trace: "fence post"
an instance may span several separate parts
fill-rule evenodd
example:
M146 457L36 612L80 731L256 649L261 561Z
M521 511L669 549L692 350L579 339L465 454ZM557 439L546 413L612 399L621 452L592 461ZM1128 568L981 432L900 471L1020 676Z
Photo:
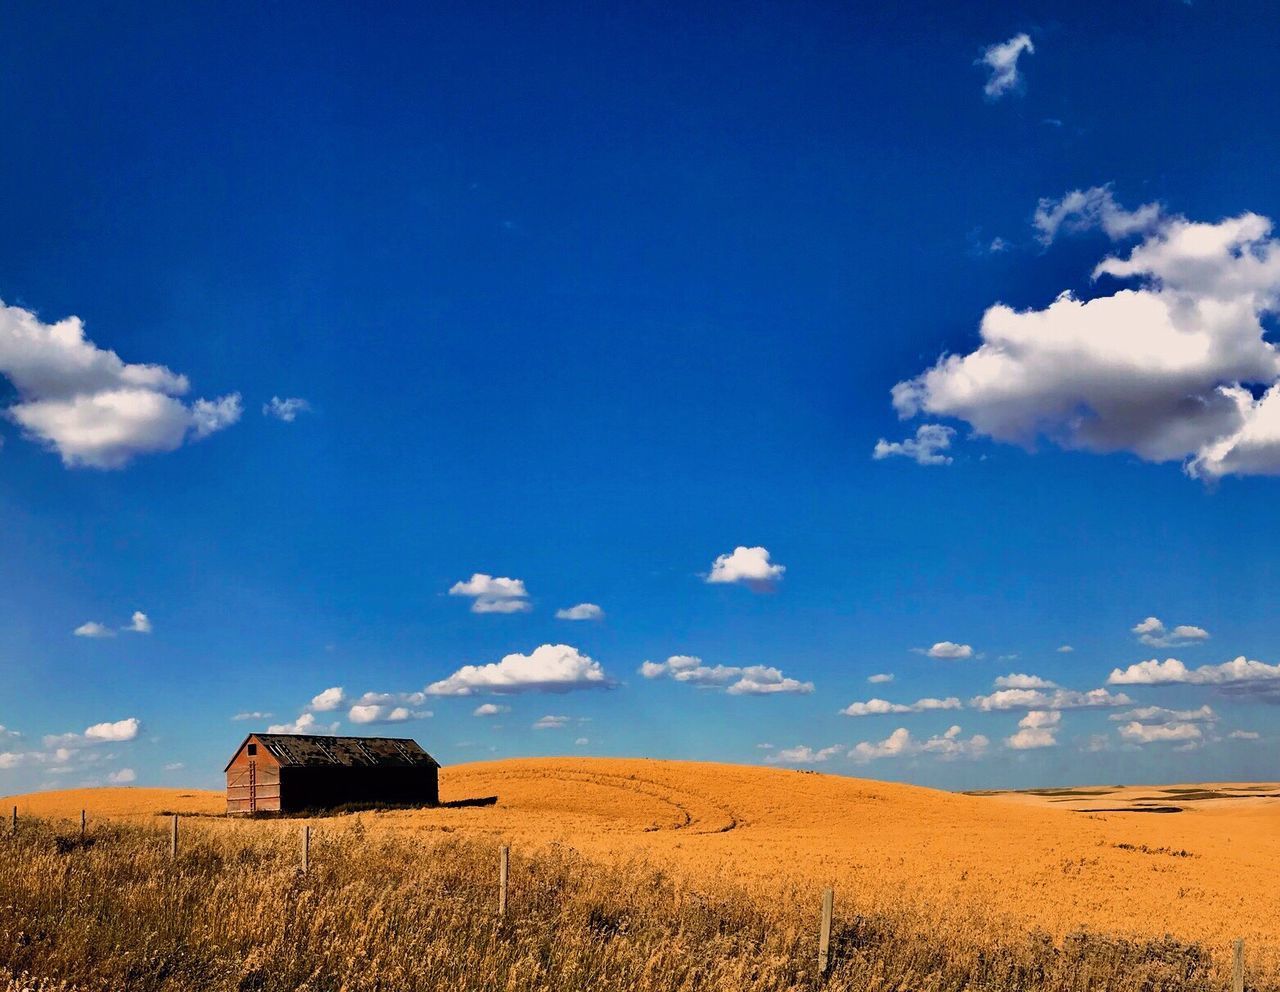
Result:
M821 915L818 946L818 972L821 976L827 972L829 964L829 949L834 900L834 893L832 888L828 887L823 890Z
M170 849L171 858L176 859L178 854L179 842L179 826L178 824L179 818L177 814L173 814L171 824Z
M84 841L86 832L86 825L87 817L86 810L82 809L80 820L80 838L82 842Z
M15 804L12 809L11 833L16 836L18 828L18 808Z
M303 825L301 835L301 870L305 876L309 871L310 824Z
M1244 992L1244 939L1235 939L1233 950L1233 965L1232 988L1233 992Z
M509 867L509 846L503 845L500 850L499 871L499 892L498 913L499 917L504 916L506 911Z

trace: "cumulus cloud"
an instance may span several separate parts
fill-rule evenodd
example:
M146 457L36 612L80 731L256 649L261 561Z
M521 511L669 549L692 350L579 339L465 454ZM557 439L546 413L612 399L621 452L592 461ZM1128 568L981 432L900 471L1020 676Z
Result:
M136 781L137 776L134 770L130 768L122 768L106 776L109 784L120 785L130 784Z
M1210 706L1204 705L1197 709L1191 710L1174 710L1156 706L1139 707L1131 710L1110 715L1109 720L1160 724L1168 723L1213 722L1219 718Z
M1017 750L1039 749L1057 745L1056 733L1061 723L1061 713L1056 711L1031 710L1018 723L1019 730L1004 741L1009 748Z
M498 662L481 666L465 665L446 679L431 684L426 691L429 695L450 696L465 696L481 693L564 692L583 689L611 688L613 684L599 663L575 648L564 644L543 644L527 655L516 653L507 655Z
M953 459L945 453L950 447L955 430L948 426L937 424L925 424L918 427L914 438L908 438L898 442L890 442L883 438L878 440L873 450L873 459L878 460L899 456L914 460L917 464L925 466L951 464Z
M906 728L898 728L884 740L877 742L860 742L849 753L849 757L860 762L918 754L933 754L945 759L965 757L977 757L985 753L990 741L983 735L974 735L967 740L961 738L961 727L952 725L944 734L931 737L923 741L914 739Z
M1264 322L1280 310L1280 255L1269 219L1250 212L1209 224L1142 210L1123 215L1102 211L1066 212L1042 209L1041 232L1056 231L1052 217L1082 217L1081 224L1098 224L1118 235L1144 229L1142 240L1128 254L1105 257L1092 273L1131 284L1085 301L1066 291L1045 308L1017 311L999 302L986 311L979 326L981 344L971 353L944 356L929 370L892 388L893 402L900 416L954 417L968 422L977 434L1030 448L1043 437L1065 448L1099 453L1128 452L1150 462L1183 461L1186 473L1209 480L1227 475L1280 474L1280 352L1266 337Z
M770 552L764 547L737 546L732 553L719 555L714 561L705 581L709 583L742 583L754 588L761 589L770 587L782 578L787 567L770 562Z
M325 735L335 733L340 725L336 722L326 726L318 723L313 713L305 712L292 722L267 726L266 734L286 734Z
M44 747L52 749L72 749L99 744L127 742L136 739L141 729L141 720L131 717L117 721L100 723L89 726L81 734L71 733L56 735L48 735L43 738Z
M947 641L942 641L934 644L929 649L916 649L919 653L923 653L932 658L947 660L960 660L969 659L974 656L974 650L971 645Z
M189 405L178 399L190 390L187 378L160 365L125 363L115 352L100 348L86 338L82 321L74 315L48 325L28 310L0 303L0 371L17 391L17 400L5 413L30 437L58 453L67 467L121 468L138 454L172 451L190 439L200 439L235 422L241 413L238 393L214 401L198 400Z
M132 616L129 624L122 629L132 632L148 634L152 632L152 623L146 614L140 611L135 611Z
M471 612L479 614L528 612L531 608L523 580L492 576L484 573L475 573L469 580L456 582L449 590L449 595L472 598Z
M115 631L101 623L94 621L89 621L76 628L73 632L74 636L89 638L106 638L115 636Z
M314 696L309 705L309 709L316 712L329 712L339 708L346 703L346 696L343 687L335 686L326 689Z
M309 403L304 399L298 397L284 398L273 396L262 408L263 415L271 417L287 423L293 423L300 413L309 412L311 408Z
M1055 649L1059 653L1070 653L1074 652L1074 647L1069 644L1064 644Z
M1190 723L1171 723L1148 725L1134 721L1118 728L1119 735L1127 741L1138 744L1144 744L1156 742L1181 742L1198 741L1203 737L1199 727Z
M405 706L396 706L378 703L356 703L351 706L348 712L348 718L354 724L396 723L426 718L432 715L430 711L415 711Z
M1107 680L1111 685L1149 685L1172 684L1236 685L1271 682L1280 679L1280 665L1270 665L1240 656L1233 660L1216 665L1206 665L1191 669L1178 659L1170 658L1162 662L1152 659L1131 665L1124 669L1114 668Z
M1034 54L1035 50L1033 42L1026 33L1018 33L1006 41L988 46L975 64L983 66L989 70L989 75L984 88L984 95L990 100L997 100L1018 88L1023 80L1018 68L1018 61L1023 54Z
M574 606L557 610L555 615L557 619L576 621L583 621L602 620L605 614L601 607L592 603L581 603Z
M562 715L545 715L532 724L532 728L536 730L561 729L565 727L569 722L570 717Z
M1058 688L1056 683L1035 675L1015 673L998 677L994 680L994 684L997 689L1053 689Z
M895 677L892 673L878 673L872 675L867 678L867 682L871 684L883 684L893 682Z
M490 703L485 703L476 707L473 711L473 716L480 717L485 717L496 716L511 711L509 706Z
M669 677L675 681L703 688L722 689L732 695L806 694L813 692L813 682L803 682L786 676L776 667L759 665L747 666L705 665L698 656L670 656L665 662L644 661L638 672L646 679Z
M783 748L765 758L767 763L800 764L810 764L821 763L841 755L845 749L845 745L835 745L815 750L810 747L801 745L789 748Z
M1084 708L1101 708L1131 705L1133 701L1123 693L1112 694L1102 687L1084 692L1059 688L1048 691L1041 689L1010 688L1000 690L985 696L977 696L970 700L970 706L982 711L1031 710L1058 710Z
M1210 636L1206 630L1198 626L1190 625L1178 625L1171 630L1167 629L1162 621L1155 617L1148 617L1132 627L1132 632L1138 635L1139 639L1146 645L1160 647L1176 647L1207 640Z
M840 711L843 715L852 716L916 713L941 710L953 710L962 708L961 700L955 697L939 698L927 697L910 704L892 703L883 699L875 698L862 702L854 702Z

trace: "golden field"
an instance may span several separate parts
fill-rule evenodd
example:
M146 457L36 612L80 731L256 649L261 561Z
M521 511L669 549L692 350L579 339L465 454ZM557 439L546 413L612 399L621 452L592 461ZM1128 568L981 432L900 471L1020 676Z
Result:
M835 887L837 931L861 947L857 973L835 970L832 987L1013 987L979 974L1003 953L1011 974L1032 968L1020 987L1074 988L1035 955L1077 953L1081 934L1140 947L1171 937L1179 962L1202 953L1210 965L1202 976L1192 968L1168 985L1146 978L1133 988L1219 987L1232 938L1245 937L1251 987L1277 987L1279 892L1274 882L1280 859L1280 786L1272 784L1081 789L971 795L781 769L666 761L564 758L479 763L442 769L442 809L366 811L314 820L313 876L353 864L352 838L394 854L394 864L365 865L365 871L398 886L410 861L435 862L441 843L467 872L482 918L492 916L493 856L501 842L513 846L512 912L518 912L522 889L573 865L574 881L614 907L662 897L670 906L653 905L654 921L695 903L731 907L761 927L760 954L787 957L756 976L739 972L756 958L739 947L728 957L739 970L671 983L687 962L617 988L792 988L812 980L812 950L820 889ZM74 820L85 807L94 830L118 830L121 844L149 843L157 859L163 855L160 810L188 814L183 843L221 852L269 847L282 869L297 861L297 820L224 820L219 792L118 788L29 795L1 801L18 806L22 817ZM1116 946L1116 961L1101 967L1110 987L1127 987L1126 971L1166 953ZM552 976L524 981L505 971L488 976L508 988L537 988ZM0 862L0 900L21 901L21 879L5 882ZM894 940L871 955L870 921ZM577 913L586 904L556 903L556 913ZM82 855L106 858L105 839ZM950 978L933 986L927 976L946 969ZM18 924L0 915L0 938ZM639 938L623 933L611 947ZM669 947L670 933L654 944ZM467 804L493 797L493 805Z

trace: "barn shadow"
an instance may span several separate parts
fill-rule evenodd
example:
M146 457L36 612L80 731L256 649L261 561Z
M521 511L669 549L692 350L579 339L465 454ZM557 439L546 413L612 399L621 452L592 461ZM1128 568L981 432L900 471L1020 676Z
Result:
M488 807L496 805L498 801L498 796L494 795L492 796L480 797L448 801L439 804L439 808L452 809L478 807Z

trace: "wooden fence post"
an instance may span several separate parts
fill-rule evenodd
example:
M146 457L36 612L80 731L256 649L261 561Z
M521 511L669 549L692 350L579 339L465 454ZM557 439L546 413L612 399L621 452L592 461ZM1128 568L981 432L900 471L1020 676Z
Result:
M18 808L15 804L12 809L11 833L16 836L18 828Z
M1232 987L1233 992L1244 992L1244 939L1235 939L1233 950L1233 964Z
M818 946L818 972L821 976L827 972L829 965L829 951L834 899L834 893L832 888L828 887L823 890L821 915Z
M310 825L303 825L301 835L301 870L305 876L309 871Z
M176 859L178 854L179 842L179 818L177 814L173 814L171 824L170 849L171 858Z
M499 892L498 913L499 917L504 916L506 911L509 867L509 846L503 845L500 850L499 871Z

